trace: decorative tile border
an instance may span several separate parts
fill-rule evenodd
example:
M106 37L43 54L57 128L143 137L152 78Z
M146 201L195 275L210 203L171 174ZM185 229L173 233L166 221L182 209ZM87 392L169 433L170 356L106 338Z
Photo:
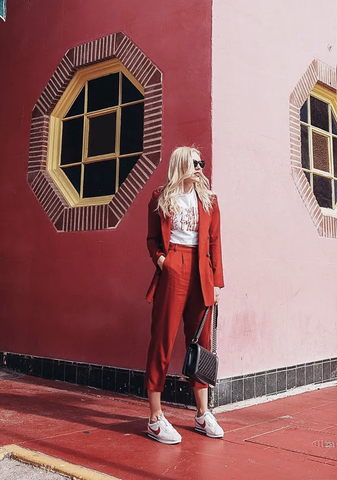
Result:
M0 352L0 367L45 379L54 380L111 391L118 393L135 395L141 397L146 397L146 392L144 388L145 378L145 372L99 365L83 363L11 353ZM337 357L334 358L240 376L221 379L214 388L209 388L209 403L212 408L268 395L286 392L296 387L329 382L337 379ZM187 381L181 377L168 375L166 381L162 401L191 406L195 406L193 392Z
M28 182L57 231L78 231L116 228L133 201L154 171L161 160L162 126L162 73L152 62L122 31L70 49L64 56L38 100L33 110L31 126L29 159L28 164ZM143 154L114 197L108 205L69 207L46 170L50 115L71 80L78 69L112 58L117 58L141 84L144 88L144 117Z
M289 119L290 131L290 148L291 170L293 179L312 220L320 236L332 238L337 238L337 218L323 214L314 194L302 169L301 160L301 140L300 117L300 109L310 94L316 83L320 83L327 88L336 92L337 88L337 83L336 70L320 61L315 59L301 78L290 96L290 115Z

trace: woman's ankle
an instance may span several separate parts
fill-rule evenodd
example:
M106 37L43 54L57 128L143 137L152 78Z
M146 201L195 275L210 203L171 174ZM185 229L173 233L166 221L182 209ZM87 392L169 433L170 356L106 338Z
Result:
M159 416L163 414L161 407L161 392L148 390L148 396L150 411L150 423L155 423L158 419Z
M201 410L197 410L197 412L196 417L198 418L204 415L208 410L209 409L199 409Z
M151 413L150 418L150 422L151 424L157 422L159 417L164 414L163 413L162 410L159 410L159 411Z

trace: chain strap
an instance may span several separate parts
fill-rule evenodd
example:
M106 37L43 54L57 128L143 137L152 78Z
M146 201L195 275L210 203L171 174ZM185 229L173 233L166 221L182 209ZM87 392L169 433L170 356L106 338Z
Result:
M212 326L212 332L211 349L212 353L216 354L217 352L217 333L218 313L218 304L214 304L213 307Z
M212 318L212 329L211 348L211 352L216 354L217 348L217 332L218 310L218 304L214 304L212 308L213 313ZM197 343L201 334L203 328L207 318L207 316L211 307L207 306L205 311L195 336L192 341L192 343Z
M207 318L208 313L210 309L209 305L208 307L206 307L205 311L199 326L195 336L192 341L192 343L197 343L201 334L203 328Z

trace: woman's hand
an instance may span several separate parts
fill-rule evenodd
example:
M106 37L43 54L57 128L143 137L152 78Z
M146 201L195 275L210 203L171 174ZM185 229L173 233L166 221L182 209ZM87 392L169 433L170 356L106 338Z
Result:
M159 265L160 270L162 270L164 262L166 258L164 255L162 255L158 258L157 263L158 267Z
M220 287L214 287L214 302L216 305L219 301L220 297Z

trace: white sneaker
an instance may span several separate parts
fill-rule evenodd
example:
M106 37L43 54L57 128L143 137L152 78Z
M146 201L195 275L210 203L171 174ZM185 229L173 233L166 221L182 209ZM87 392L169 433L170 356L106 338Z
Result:
M176 444L181 442L182 438L181 436L168 421L164 416L165 415L160 415L155 423L150 423L150 418L148 424L148 436L159 442L166 444Z
M204 433L209 437L214 438L222 438L224 435L224 431L217 422L216 418L215 418L211 412L207 411L203 415L199 417L195 417L195 430L199 432Z

